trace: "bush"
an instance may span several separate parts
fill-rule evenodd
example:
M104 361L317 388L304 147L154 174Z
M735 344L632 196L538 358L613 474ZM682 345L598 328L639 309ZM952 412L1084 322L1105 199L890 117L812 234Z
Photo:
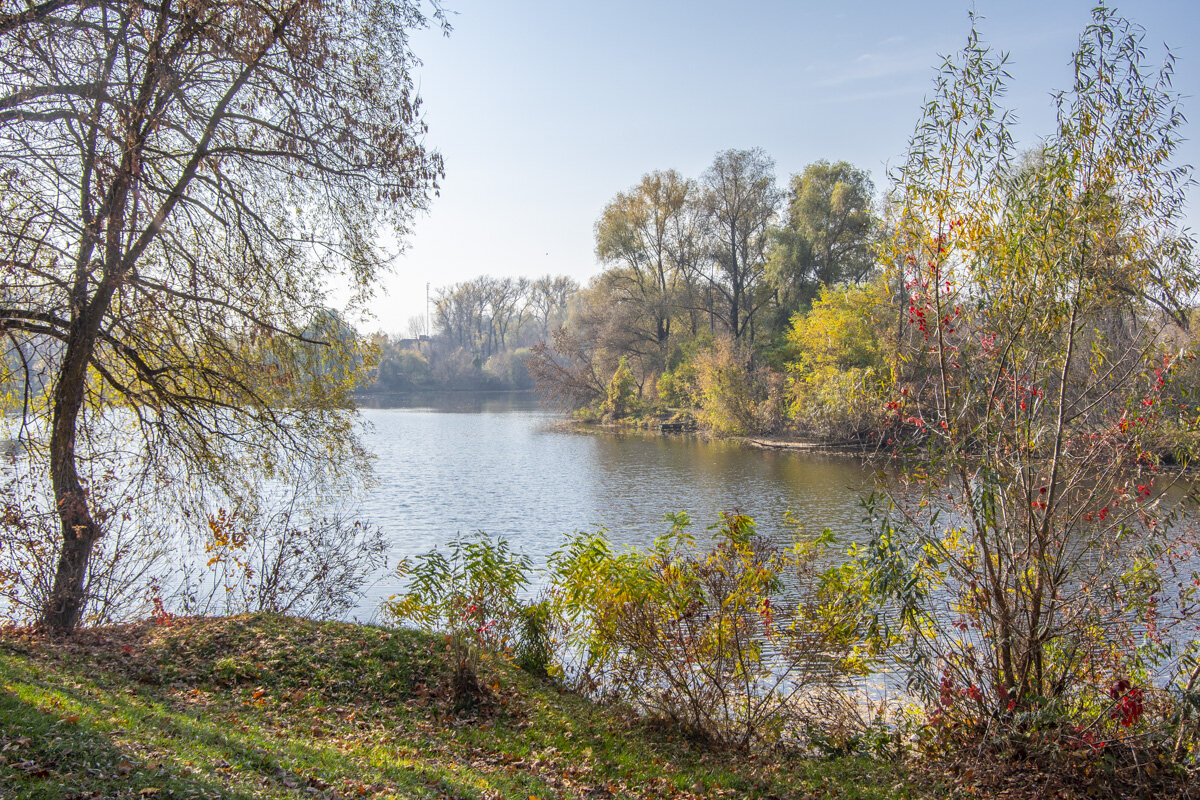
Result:
M614 373L608 385L606 397L602 407L605 414L613 419L619 419L629 416L636 408L638 404L637 389L633 375L626 358L622 356Z
M823 716L813 705L822 690L832 690L840 677L862 665L855 657L854 616L842 596L828 590L815 565L822 543L779 550L757 535L752 518L738 514L721 514L711 549L699 549L687 530L687 514L669 516L673 528L647 551L614 551L603 534L578 535L552 558L552 595L562 615L572 624L573 640L584 655L579 682L587 688L623 699L642 712L667 719L716 744L741 747L801 735L799 723Z
M1003 56L982 45L975 33L958 56L946 60L913 138L894 197L898 213L888 252L892 285L904 288L893 368L905 384L889 404L909 433L894 452L898 485L865 556L867 593L880 598L882 620L907 643L899 656L952 758L970 752L972 764L999 754L1007 765L1059 770L1087 783L1091 796L1158 796L1164 753L1195 769L1197 741L1186 720L1195 680L1179 650L1196 650L1195 534L1178 525L1177 477L1160 469L1156 454L1166 435L1195 423L1194 407L1181 408L1167 399L1185 358L1172 329L1200 281L1194 238L1183 229L1187 170L1177 167L1174 152L1183 118L1171 82L1170 57L1161 73L1147 65L1142 30L1099 5L1074 54L1074 87L1057 96L1058 125L1033 154L1017 159L1002 97L1006 75Z
M530 356L530 349L523 348L515 350L506 350L489 357L483 367L484 374L492 381L503 387L519 390L527 390L533 388L534 384L525 362Z
M783 408L782 381L766 368L752 369L746 357L739 353L731 340L724 338L716 341L711 348L699 352L690 364L695 382L689 393L696 401L698 419L703 426L720 435L747 435L774 431L782 424Z
M105 525L105 534L94 549L85 580L82 620L86 625L105 625L134 618L143 610L142 595L150 583L167 570L173 548L157 528L144 524L143 520L156 517L162 510L154 501L155 492L132 493L124 491L127 487L97 481L92 493L96 518ZM33 623L45 606L51 590L61 545L61 522L55 512L49 477L40 475L19 460L3 466L12 473L0 482L0 618L8 622Z
M299 457L275 465L274 479L268 482L255 480L229 481L222 491L211 491L201 498L180 498L179 504L187 503L184 521L187 527L175 542L178 558L176 569L157 582L169 592L158 601L186 615L231 615L265 612L331 619L350 613L362 595L365 584L386 562L387 541L379 528L356 518L353 510L366 488L365 464L353 465L351 469L327 469Z
M432 376L432 368L427 357L416 348L399 349L394 343L385 341L382 345L374 388L386 391L409 391L429 384Z
M557 675L559 671L556 662L556 639L554 635L556 628L552 605L546 600L523 604L520 609L516 644L514 650L514 660L518 667L530 674L538 677L549 678Z
M886 368L878 335L879 313L887 304L886 286L880 281L867 286L824 287L809 313L794 315L787 339L791 353L788 362L790 404L789 415L799 426L819 435L831 438L859 438L879 430L884 422L885 407L891 392L890 372Z
M667 408L691 407L693 403L689 391L689 377L673 370L665 370L656 381L656 392L661 403Z
M454 657L454 671L450 678L449 691L455 700L471 700L482 696L484 691L478 679L479 658L490 652L512 656L526 630L534 630L533 640L522 646L522 657L533 665L543 659L537 611L527 609L518 595L529 583L532 563L528 556L514 553L505 538L490 539L481 533L474 536L454 538L448 545L447 554L435 549L411 559L403 558L396 568L397 576L409 579L406 591L388 599L383 610L395 622L412 624L424 631L447 633Z
M182 571L182 612L193 615L212 614L232 615L264 612L330 619L348 613L360 597L367 578L384 564L387 542L379 528L335 510L297 504L294 495L272 502L267 497L258 502L245 502L232 511L222 508L207 516L208 538L204 546L208 560L202 570L185 565Z

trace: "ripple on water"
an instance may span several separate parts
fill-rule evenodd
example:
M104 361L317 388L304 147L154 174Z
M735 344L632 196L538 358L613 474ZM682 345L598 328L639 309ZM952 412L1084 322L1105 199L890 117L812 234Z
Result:
M559 416L526 403L506 405L465 405L466 412L447 413L433 407L372 409L362 412L370 424L366 441L377 455L378 489L362 503L361 514L381 526L391 543L390 563L443 545L458 534L478 531L507 538L512 546L541 565L570 533L605 527L617 544L647 545L669 528L663 520L665 513L687 510L699 535L722 510L738 510L756 517L763 532L783 536L782 514L790 509L806 530L816 533L829 526L845 542L867 538L859 499L870 478L857 460L843 457L753 450L727 443L702 441L693 438L622 435L582 435L550 427ZM400 588L394 578L385 574L357 610L359 618L370 617L380 601Z

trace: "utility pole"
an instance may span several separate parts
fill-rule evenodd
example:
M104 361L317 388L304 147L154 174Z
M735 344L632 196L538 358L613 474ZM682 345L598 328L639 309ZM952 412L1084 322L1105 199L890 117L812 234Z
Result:
M431 334L430 301L430 282L427 281L426 288L426 324L425 333L428 338Z

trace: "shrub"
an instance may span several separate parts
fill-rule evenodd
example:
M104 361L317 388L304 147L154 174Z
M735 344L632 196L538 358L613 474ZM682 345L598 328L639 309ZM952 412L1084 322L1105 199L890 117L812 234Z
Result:
M1159 469L1156 453L1166 431L1195 422L1194 409L1164 402L1183 361L1171 330L1200 281L1193 237L1182 229L1187 171L1176 166L1174 152L1183 118L1170 85L1172 67L1149 68L1141 29L1099 5L1074 54L1074 87L1057 96L1057 129L1023 160L1015 157L1008 114L1000 105L1006 74L1003 60L972 35L964 51L945 62L913 139L895 196L898 213L889 253L892 285L905 288L894 368L905 384L889 404L910 435L895 452L899 485L866 556L868 590L884 600L882 611L905 634L904 662L933 722L975 753L1006 750L1011 763L1072 754L1055 762L1094 765L1095 794L1154 796L1159 754L1187 749L1185 728L1168 725L1187 697L1179 650L1195 640L1197 610L1186 586L1197 579L1192 542L1172 517L1174 476Z
M314 618L334 618L351 610L369 576L383 565L388 542L379 528L349 516L336 509L321 509L298 503L294 496L245 502L232 511L223 508L207 515L208 536L203 548L208 559L204 569L183 568L182 611L188 614L237 614L263 612L288 614Z
M379 528L356 518L352 510L366 489L367 474L357 466L354 471L328 470L304 459L294 458L274 466L274 479L268 482L254 480L230 481L221 492L211 491L201 498L181 498L178 502L185 505L184 526L176 541L179 562L174 573L165 575L160 582L169 592L162 598L172 610L188 615L230 615L265 612L331 619L349 613L360 598L366 581L384 565L388 542Z
M556 661L556 622L551 603L545 599L541 601L523 604L520 609L516 643L514 649L514 661L520 668L534 676L545 678L553 677L559 673Z
M891 382L877 332L880 312L887 304L886 286L881 281L865 286L823 287L810 312L794 315L787 339L791 353L787 365L790 397L789 416L800 426L822 436L834 438L857 438L879 430L884 420L884 410L890 394Z
M839 677L862 665L855 657L854 619L849 604L827 589L816 567L816 557L823 542L779 550L757 535L752 518L739 514L721 514L711 549L699 549L687 530L687 514L671 515L672 529L648 550L614 551L603 534L579 535L552 557L552 594L561 614L573 624L573 640L585 656L579 679L583 686L624 699L644 713L665 718L719 745L744 746L799 735L798 720L822 716L811 705L820 690L835 686Z
M450 679L450 692L455 700L468 700L484 695L478 679L479 658L488 653L512 655L525 627L537 625L536 616L539 612L527 610L518 595L529 583L532 563L528 556L515 553L504 538L491 539L481 533L474 536L454 538L447 546L447 554L435 549L411 559L403 558L396 568L397 576L409 579L406 591L391 597L384 605L384 612L395 622L412 624L425 631L446 633L454 656L454 671ZM537 636L526 647L524 657L532 663L541 658Z
M483 373L491 381L501 386L513 389L524 390L533 388L533 380L529 373L526 362L530 355L530 349L523 348L515 350L505 350L489 357L483 367Z
M638 403L637 390L633 374L626 359L623 355L608 385L606 397L601 409L613 419L620 419L630 415L635 409Z
M782 424L783 398L781 381L766 368L752 369L747 357L739 353L731 339L723 338L716 341L711 348L699 352L689 364L694 374L694 387L690 392L697 405L697 418L703 426L720 435L744 435L774 431Z
M128 487L97 481L92 496L95 518L105 524L105 534L93 552L84 585L83 623L90 625L105 625L134 618L144 607L140 599L149 583L167 570L172 550L171 542L163 541L159 530L142 522L161 512L153 500L157 484L149 491L125 491ZM48 476L41 476L18 458L3 467L12 472L0 482L0 616L8 621L26 623L35 621L48 599L61 546L61 522L56 515Z

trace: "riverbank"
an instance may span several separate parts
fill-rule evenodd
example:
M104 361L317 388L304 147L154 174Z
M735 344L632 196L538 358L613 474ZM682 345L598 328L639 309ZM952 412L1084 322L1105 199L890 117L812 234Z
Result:
M805 758L784 753L740 754L735 758L684 738L669 727L646 725L615 709L599 706L496 660L484 668L488 699L481 707L454 708L439 690L449 670L445 640L411 631L260 615L225 619L175 619L84 631L60 643L15 630L0 632L0 796L14 800L57 798L430 798L547 800L551 798L910 798L923 796L909 784L902 765L863 757Z
M877 446L864 442L833 441L785 435L761 435L719 436L700 428L648 424L643 421L628 423L621 421L598 421L567 419L550 424L551 429L580 433L608 433L641 434L651 436L690 436L705 440L716 440L736 443L752 449L801 452L817 455L844 455L860 457L877 451Z

